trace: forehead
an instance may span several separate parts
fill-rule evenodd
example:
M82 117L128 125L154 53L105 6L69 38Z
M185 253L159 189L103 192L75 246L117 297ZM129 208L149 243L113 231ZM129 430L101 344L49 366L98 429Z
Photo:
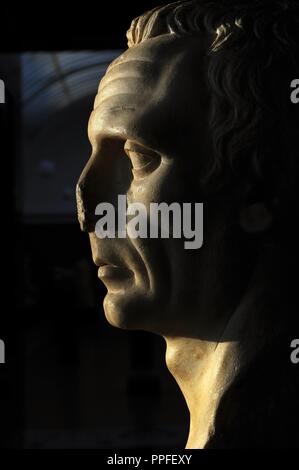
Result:
M207 109L208 101L205 83L204 70L204 55L198 38L182 38L178 39L170 35L154 38L128 50L112 63L100 84L89 126L89 131L91 142L99 137L112 135L125 139L134 140L161 151L170 151L169 144L177 149L181 141L185 140L187 135L190 139L202 128L207 124Z

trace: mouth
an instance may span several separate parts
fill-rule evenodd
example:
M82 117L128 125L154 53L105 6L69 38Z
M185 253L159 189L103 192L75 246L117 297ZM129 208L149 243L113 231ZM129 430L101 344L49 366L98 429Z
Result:
M111 264L108 264L104 262L95 263L99 266L98 272L98 276L100 280L104 283L108 291L115 292L119 292L120 290L124 290L128 283L132 281L133 276L134 276L132 271L126 268Z

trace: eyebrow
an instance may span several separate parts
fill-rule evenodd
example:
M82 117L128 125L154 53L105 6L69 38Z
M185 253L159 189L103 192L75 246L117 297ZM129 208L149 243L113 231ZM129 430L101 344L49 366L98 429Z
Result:
M121 137L112 133L111 134L108 139L116 139L124 141L124 150L133 151L147 154L151 156L157 157L160 153L159 149L155 150L153 149L157 146L153 143L147 142L143 139L139 139L134 137L135 136L130 137L129 135L123 136ZM101 135L101 131L97 132L96 129L94 137L97 141L97 136ZM93 119L91 116L90 123ZM90 142L93 141L89 137Z

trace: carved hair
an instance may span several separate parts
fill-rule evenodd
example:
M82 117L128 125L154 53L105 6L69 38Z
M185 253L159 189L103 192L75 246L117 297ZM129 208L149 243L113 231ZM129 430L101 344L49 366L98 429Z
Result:
M129 48L146 40L165 34L173 34L179 37L188 35L199 36L200 42L204 33L208 40L207 54L209 64L206 77L211 93L211 103L210 122L215 150L215 162L209 177L215 176L227 168L240 176L250 171L255 181L262 181L269 199L280 190L285 195L289 181L282 188L280 172L286 165L289 169L294 150L288 143L290 139L294 142L294 129L299 128L298 107L291 103L290 96L291 92L290 85L292 80L299 77L299 23L298 0L188 0L177 2L156 8L134 20L127 34ZM296 162L299 156L295 154Z

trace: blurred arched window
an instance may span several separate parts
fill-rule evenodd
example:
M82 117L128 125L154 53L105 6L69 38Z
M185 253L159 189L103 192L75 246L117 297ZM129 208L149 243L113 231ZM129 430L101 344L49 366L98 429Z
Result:
M25 222L33 221L51 223L63 223L75 221L76 214L75 197L75 185L81 171L90 154L90 147L87 137L87 124L99 82L105 73L107 66L122 52L118 50L89 52L36 53L27 53L22 55L22 118L23 126L22 130L23 140L22 189L23 213Z

